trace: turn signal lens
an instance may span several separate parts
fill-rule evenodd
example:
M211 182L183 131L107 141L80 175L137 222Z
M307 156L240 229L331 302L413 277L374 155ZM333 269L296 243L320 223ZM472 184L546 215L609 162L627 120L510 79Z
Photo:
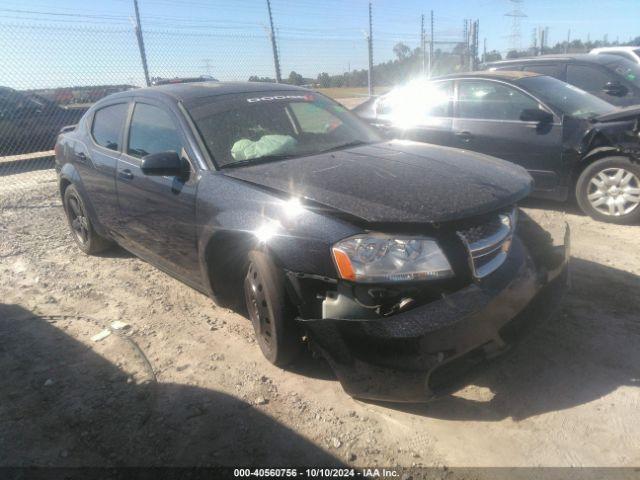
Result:
M355 273L348 255L344 252L338 249L333 248L333 254L336 265L341 278L347 280L355 281L356 277Z

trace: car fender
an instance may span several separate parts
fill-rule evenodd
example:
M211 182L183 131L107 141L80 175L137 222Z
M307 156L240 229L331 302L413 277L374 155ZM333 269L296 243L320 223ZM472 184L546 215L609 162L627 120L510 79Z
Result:
M577 174L583 170L587 165L602 158L610 156L619 155L627 157L634 161L640 162L640 138L636 123L628 122L619 122L597 125L586 131L581 140L579 147L580 158L578 163Z
M73 163L67 162L63 164L58 173L59 180L58 183L62 201L64 202L64 190L67 183L74 185L82 197L88 215L94 228L98 234L106 238L111 238L107 230L98 219L95 209L90 196L87 192L81 177L77 169Z
M333 216L330 210L317 205L288 204L289 200L279 193L216 172L203 175L198 190L197 210L198 248L202 276L215 299L218 290L214 276L229 269L237 270L244 259L242 255L253 249L268 251L278 266L284 270L331 276L336 274L329 247L338 240L362 231L359 227ZM216 260L210 265L212 254ZM223 273L220 278L227 278ZM217 247L224 245L223 250Z

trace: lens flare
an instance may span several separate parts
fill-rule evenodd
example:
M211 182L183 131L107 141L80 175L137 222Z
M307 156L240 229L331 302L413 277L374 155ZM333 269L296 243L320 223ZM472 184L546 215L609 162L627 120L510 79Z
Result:
M281 229L281 224L277 221L268 221L256 229L253 233L256 237L260 243L266 243L270 241L274 236L278 234Z

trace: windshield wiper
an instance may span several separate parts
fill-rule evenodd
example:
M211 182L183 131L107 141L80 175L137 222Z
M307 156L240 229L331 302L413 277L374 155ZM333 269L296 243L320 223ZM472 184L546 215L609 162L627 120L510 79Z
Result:
M220 166L220 168L233 168L257 164L265 163L282 160L293 158L300 155L288 154L275 154L273 155L268 155L260 157L244 160L232 162Z
M342 144L323 150L317 153L325 153L344 149L358 146L370 143L365 141L360 140L357 140L353 141Z

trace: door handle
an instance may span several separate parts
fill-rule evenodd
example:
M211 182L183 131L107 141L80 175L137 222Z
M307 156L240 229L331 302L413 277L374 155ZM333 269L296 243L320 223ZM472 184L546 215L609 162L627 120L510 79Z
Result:
M455 136L466 142L469 142L474 136L468 131L458 131L454 133Z
M79 153L75 153L75 155L79 161L85 162L89 159L88 158L84 152L77 152Z
M118 174L119 178L127 180L131 180L135 177L134 176L130 169L125 169L123 170L118 172Z

